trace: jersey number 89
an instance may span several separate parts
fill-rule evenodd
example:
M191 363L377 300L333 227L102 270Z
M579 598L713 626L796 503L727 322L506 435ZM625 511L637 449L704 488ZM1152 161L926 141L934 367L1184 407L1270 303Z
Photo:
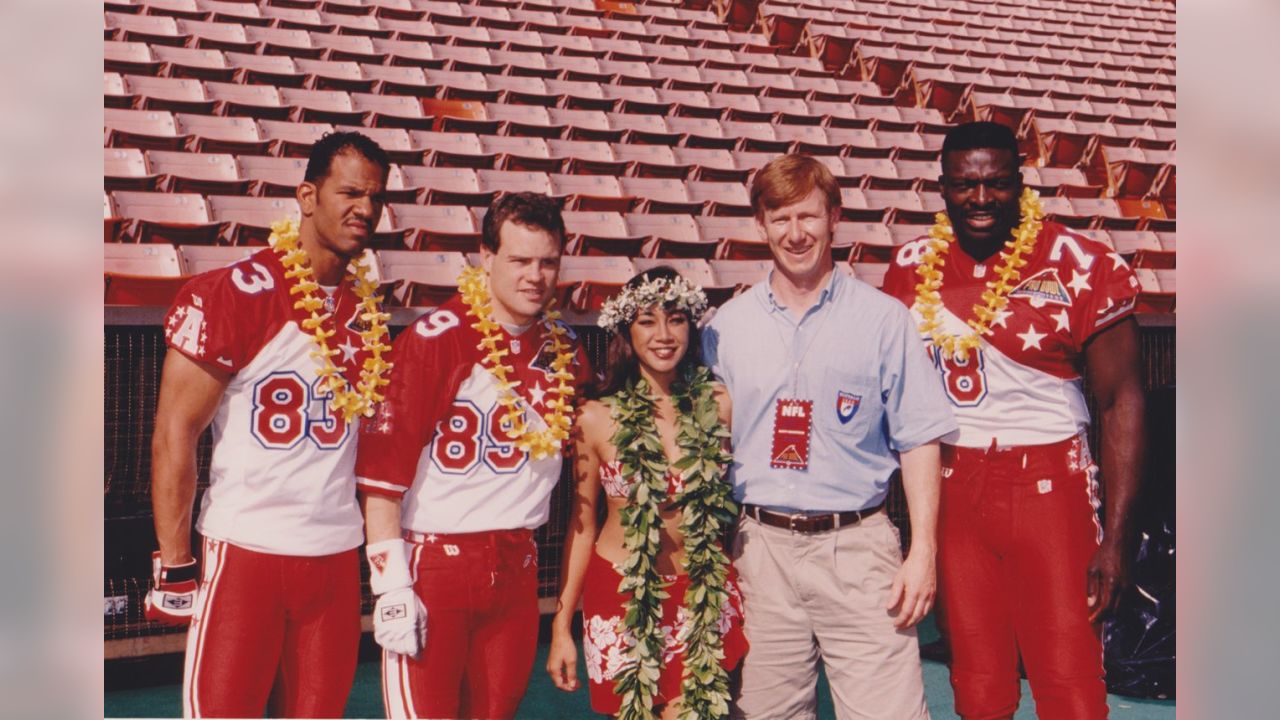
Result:
M460 400L454 402L449 416L441 423L431 444L431 456L434 463L442 472L449 474L465 474L471 472L480 461L497 474L508 474L517 472L527 460L527 454L507 439L507 425L504 421L505 408L495 405L488 413L482 413L476 405L469 401Z

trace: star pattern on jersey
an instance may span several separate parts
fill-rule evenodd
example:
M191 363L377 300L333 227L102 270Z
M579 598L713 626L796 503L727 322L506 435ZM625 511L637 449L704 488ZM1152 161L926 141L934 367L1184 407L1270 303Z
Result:
M530 396L533 405L543 405L547 391L547 390L542 387L540 382L537 382L530 390Z
M1128 263L1116 252L1111 252L1105 255L1113 261L1113 270L1119 270L1128 267Z
M1062 309L1056 314L1051 317L1055 320L1056 324L1055 330L1064 332L1069 331L1069 316L1066 309Z
M343 343L336 347L341 350L343 362L351 362L355 360L356 354L359 348L352 344L349 338L346 338Z
M1066 285L1072 289L1074 294L1078 298L1081 291L1092 289L1088 282L1091 273L1087 272L1081 274L1078 270L1072 269L1072 280Z
M438 538L436 534L432 533L425 537L426 542L433 544L437 542Z
M1017 337L1023 341L1022 350L1027 350L1033 347L1036 349L1041 349L1041 342L1048 334L1038 332L1033 324L1029 324L1026 332L1017 334Z
M997 311L992 322L992 327L998 326L1007 329L1007 319L1012 315L1012 311L1002 309Z

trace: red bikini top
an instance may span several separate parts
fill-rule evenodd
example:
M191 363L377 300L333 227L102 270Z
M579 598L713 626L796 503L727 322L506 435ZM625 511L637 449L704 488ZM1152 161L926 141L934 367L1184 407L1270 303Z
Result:
M599 473L601 483L607 495L614 498L628 498L631 485L634 479L627 479L622 476L620 460L600 464ZM682 491L684 486L682 474L668 468L667 475L668 489L668 498L673 498L678 493Z

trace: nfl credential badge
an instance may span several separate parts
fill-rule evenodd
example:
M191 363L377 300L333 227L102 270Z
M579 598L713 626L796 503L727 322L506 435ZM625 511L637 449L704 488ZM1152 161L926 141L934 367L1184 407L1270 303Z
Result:
M842 391L838 391L836 408L837 412L837 416L841 424L847 424L856 414L860 406L862 396Z

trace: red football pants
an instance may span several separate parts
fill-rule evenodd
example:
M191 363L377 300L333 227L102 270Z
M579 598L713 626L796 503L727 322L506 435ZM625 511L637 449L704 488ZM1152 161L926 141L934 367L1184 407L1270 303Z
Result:
M537 601L537 548L529 529L456 534L405 533L412 546L410 559L415 590L428 610L426 646L416 658L384 651L383 666L384 705L388 718L513 718L526 689L536 653L539 619Z
M262 717L266 710L271 717L341 717L354 680L361 629L359 559L356 549L328 556L311 557L275 555L256 552L221 541L205 539L203 553L203 579L188 637L183 686L184 717Z
M947 620L953 658L951 676L957 713L967 720L1012 718L1020 700L1019 652L1027 672L1039 718L1082 720L1107 717L1102 647L1098 631L1088 620L1086 571L1102 537L1097 517L1096 468L1092 463L1084 437L1047 445L983 449L942 446L943 481L939 523L940 600Z

